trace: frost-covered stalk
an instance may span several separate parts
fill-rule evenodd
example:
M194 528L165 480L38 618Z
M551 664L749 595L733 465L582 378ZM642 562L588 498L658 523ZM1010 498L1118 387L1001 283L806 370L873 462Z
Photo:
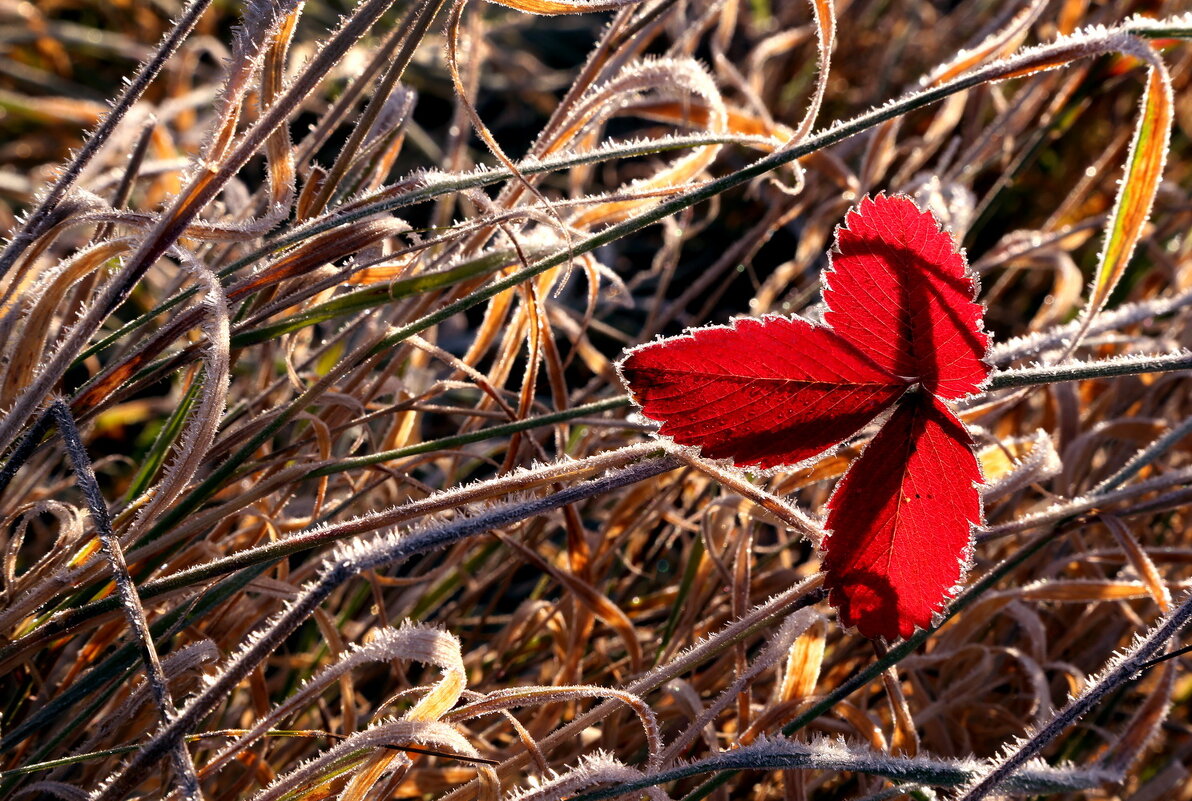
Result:
M624 771L631 770L605 754L582 758L577 766L555 778L548 787L589 786L601 780L618 783L575 796L574 801L591 801L630 794L702 774L744 770L763 771L802 769L832 772L853 772L885 777L896 782L948 787L960 785L987 768L987 763L974 759L943 759L928 757L899 757L848 744L841 740L818 737L807 744L773 736L761 738L754 743L665 770L624 777L604 768L616 765ZM1037 761L1023 766L1007 779L1006 788L1018 793L1033 794L1077 791L1100 786L1113 779L1109 772L1097 768L1055 767ZM512 801L559 799L563 795L535 789L512 795Z
M129 574L121 547L113 532L105 501L98 485L91 463L68 406L59 398L51 403L50 411L60 431L80 489L87 501L100 542L112 568L113 578L132 632L141 650L147 676L164 724L168 725L176 714L166 678L157 654L137 589ZM186 799L201 799L197 775L184 741L179 739L170 744L174 767L180 778Z
M1126 303L1098 315L1088 329L1086 336L1104 334L1181 310L1192 304L1192 290L1185 290L1170 296ZM1064 324L1054 326L1047 330L1012 338L993 344L986 356L991 364L1003 365L1022 358L1036 357L1049 350L1062 349L1079 330L1082 324L1079 319Z
M1150 355L1127 355L1089 362L1075 362L1002 371L991 377L989 389L1004 389L1023 386L1049 384L1061 381L1074 381L1158 372L1178 371L1192 368L1192 353L1181 352L1172 354Z
M439 706L448 707L454 706L467 681L459 640L452 634L430 626L410 624L395 628L379 629L364 645L352 643L335 663L325 668L303 684L287 699L257 720L252 728L225 746L204 764L204 775L212 775L261 737L279 721L311 702L325 687L368 662L384 662L396 660L413 660L438 667L445 674L436 687L432 687L421 703L436 694L444 697L434 699ZM474 756L475 751L466 749L460 752Z
M259 792L251 797L251 801L273 801L315 779L322 773L341 768L355 758L358 762L361 754L380 748L393 747L406 743L415 744L473 757L480 756L466 738L449 725L432 721L386 720L361 731L356 732L317 757L278 777ZM491 774L491 768L481 765L481 774ZM402 759L409 759L401 754Z
M658 451L656 443L648 442L602 453L579 460L569 460L517 471L495 478L451 489L389 509L375 511L335 524L319 524L272 542L237 551L224 557L173 572L167 576L146 581L138 588L142 599L154 597L245 569L257 571L285 556L391 527L419 517L531 490L556 481L573 481L620 468ZM116 608L114 599L104 598L55 614L35 631L0 648L0 662L36 642L42 642L63 635L96 615ZM239 497L238 503L249 504L296 479L328 474L299 465L279 472L270 482L263 482ZM223 506L190 516L152 545L177 537L182 540L211 525L230 512ZM71 584L86 580L73 573L65 573ZM341 461L338 466L354 461L350 459ZM134 557L144 552L138 549L133 552Z
M355 124L353 131L324 178L322 186L311 207L312 213L319 213L326 207L352 162L358 155L377 118L414 55L416 49L434 21L445 0L426 0L418 8L412 9L401 27L401 40L397 52L392 58L362 114Z
M1088 493L1057 504L1041 512L1025 515L1016 520L990 527L979 533L977 539L979 543L1000 538L1024 531L1055 525L1081 514L1119 502L1136 499L1151 492L1192 483L1192 468L1183 468L1158 475L1145 481L1141 481L1122 489Z
M1192 431L1192 417L1190 417L1138 451L1113 474L1096 485L1090 494L1096 495L1105 493L1115 489L1132 478L1149 465L1163 453L1177 444Z
M820 618L820 614L812 609L804 609L796 612L788 618L766 645L762 653L723 690L680 735L671 742L662 756L662 766L668 765L689 746L704 729L714 721L759 674L779 661L789 650L793 642L816 620Z
M717 631L697 641L665 663L659 665L623 687L624 691L641 696L685 674L752 636L772 628L775 622L821 601L826 595L820 588L822 578L813 576L753 607L746 614L730 621ZM577 736L621 707L619 701L609 700L582 714L537 742L538 751L545 752ZM530 761L532 754L527 750L504 761L497 769L501 776L510 777ZM470 797L471 784L443 796L439 801L461 801Z
M1117 52L1133 52L1138 42L1126 28L1094 28L1046 45L1026 49L1016 55L970 71L940 85L919 91L848 120L837 123L821 133L808 137L798 146L771 154L725 176L700 184L627 219L604 228L545 258L541 259L454 302L444 305L420 318L398 327L360 358L385 352L404 340L553 268L564 264L578 255L592 251L769 172L882 123L975 86L1062 67L1075 60ZM345 374L355 362L346 359L332 373Z
M229 147L228 154L217 164L205 164L195 171L188 186L179 193L117 275L103 288L80 320L72 326L59 349L50 357L36 380L24 390L0 425L0 448L6 447L40 402L108 316L120 305L152 265L176 243L194 219L260 149L276 130L283 125L354 43L374 25L394 0L365 0L328 40L274 104ZM277 21L292 8L297 0L271 6L270 12Z
M204 314L203 329L209 342L205 358L200 401L180 439L174 458L160 482L153 488L146 506L140 510L130 530L126 535L126 541L133 540L178 497L197 472L215 437L224 411L230 371L230 323L227 298L217 277L201 263L191 257L180 249L176 249L188 271L205 292L201 307Z

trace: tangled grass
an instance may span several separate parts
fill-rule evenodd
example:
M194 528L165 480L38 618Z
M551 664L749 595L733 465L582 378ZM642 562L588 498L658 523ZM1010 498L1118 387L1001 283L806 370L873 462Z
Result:
M12 234L0 257L0 599L0 795L61 797L554 799L582 797L853 799L1024 796L1192 799L1189 680L1181 648L1192 578L1189 344L1192 302L1190 36L1192 20L1170 3L653 0L337 1L61 0L0 6L0 224ZM888 645L840 629L818 586L819 510L866 435L800 470L747 476L650 437L651 423L633 417L613 365L625 346L738 314L816 313L818 281L834 226L863 193L907 192L947 223L982 278L995 380L962 411L982 447L985 516L967 582L930 630Z

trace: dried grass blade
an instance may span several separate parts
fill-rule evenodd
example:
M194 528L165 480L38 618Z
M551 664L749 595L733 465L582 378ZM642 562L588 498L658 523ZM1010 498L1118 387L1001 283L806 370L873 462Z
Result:
M246 647L233 657L203 692L192 698L178 716L157 732L131 760L109 778L94 795L92 801L116 801L138 782L148 767L158 761L194 725L224 699L226 693L246 676L311 614L342 583L359 574L431 549L437 548L526 519L533 516L646 479L675 468L675 463L668 458L650 460L542 498L493 508L482 513L405 535L384 536L347 548L340 548L325 561L318 579L306 586L278 617L271 619L266 627L251 638ZM468 754L469 744L454 751ZM420 721L416 725L429 726L434 724Z
M700 124L713 135L728 133L728 112L719 89L705 67L692 59L667 58L633 63L623 68L619 74L582 97L566 121L565 129L553 146L558 149L582 130L602 122L642 93L653 92L677 104L679 115L675 121L687 125ZM648 177L633 182L627 188L633 190L674 190L693 179L715 159L721 148L715 145L703 148L679 159ZM591 229L600 224L623 219L635 210L653 204L648 200L602 203L573 217L568 223L578 228ZM689 107L693 115L686 116Z
M466 674L458 640L441 632L427 630L421 638L427 642L418 643L424 651L431 645L431 652L427 655L444 669L444 677L409 710L402 717L402 721L418 721L431 722L442 718L458 701L466 686ZM406 758L400 753L379 752L369 757L362 769L354 774L341 794L342 799L364 799L375 786L381 782L398 761ZM490 787L496 782L495 773L487 774L492 778L483 785ZM474 750L464 753L470 756L480 756ZM448 653L451 649L449 644L454 646L454 653Z
M174 245L197 215L257 152L261 146L289 117L310 92L345 53L377 20L390 4L392 0L364 0L329 39L282 95L239 139L226 158L217 166L211 165L195 173L189 185L176 197L114 280L108 284L70 331L57 351L48 359L38 379L23 392L0 424L0 448L6 448L15 438L17 429L24 425L49 387L55 384L102 323L123 301L152 265ZM270 14L284 14L296 0L287 0L285 4L270 5Z
M681 446L673 446L669 450L675 458L695 469L711 477L772 514L784 523L814 543L818 543L823 535L821 526L801 510L763 488L753 485L742 476L735 471L725 469L706 459L700 458Z
M1159 732L1160 728L1169 715L1175 683L1175 661L1168 661L1161 664L1158 677L1122 733L1113 739L1099 763L1112 773L1123 775ZM1171 593L1153 561L1134 535L1117 516L1103 514L1100 519L1113 534L1134 570L1143 580L1152 598L1164 614L1171 612Z
M579 601L616 632L625 645L630 661L630 668L633 673L639 673L643 666L643 656L637 632L632 621L621 608L593 586L580 578L568 572L557 568L534 551L515 539L501 536L501 540L540 570L548 574L575 595Z
M0 408L7 408L23 388L31 382L44 355L53 325L60 317L60 310L71 287L86 276L96 273L110 260L128 251L133 243L131 239L121 238L89 246L39 276L34 285L12 301L2 322L5 358L0 366Z
M160 482L154 486L148 502L138 513L130 528L122 537L127 542L135 540L182 492L201 466L214 439L224 412L231 367L228 302L218 278L199 262L184 256L183 260L194 278L205 290L202 306L206 316L203 327L208 340L198 405L191 420L182 434L175 452L174 461L167 469Z
M1029 31L1030 26L1038 17L1046 6L1046 0L1031 0L1029 4L1017 12L1007 24L987 37L975 47L961 51L949 62L939 67L926 79L926 83L936 85L947 81L991 58L998 58L1007 56L1022 43Z
M252 801L267 801L291 795L300 789L313 789L333 780L365 758L373 749L386 749L380 753L390 754L390 749L406 743L417 746L428 746L437 750L472 757L480 756L473 745L451 726L439 722L404 720L383 721L366 730L354 733L315 759L279 777L270 785L252 797ZM482 780L491 790L495 784L492 768L480 763L478 770ZM398 753L395 757L409 761L404 754ZM342 792L349 793L347 788Z
M978 456L986 482L981 492L986 505L1034 482L1054 476L1060 472L1062 463L1050 436L1046 431L1038 429L1033 436L1002 440L981 451Z
M812 130L819 113L827 89L831 65L831 53L835 44L837 23L834 6L834 0L810 0L815 16L818 51L818 64L815 87L811 101L795 131L782 148L789 148L803 140Z
M319 214L327 207L336 191L340 190L342 181L352 161L364 146L366 138L397 84L446 0L425 0L419 5L411 8L407 16L398 27L402 32L399 46L377 86L348 140L339 152L332 166L321 179L319 189L306 210L307 215Z
M467 95L458 64L460 31L462 15L468 0L455 0L450 12L447 27L447 47L448 65L457 99L466 113L475 131L487 148L511 173L521 186L535 197L547 209L557 225L562 236L570 249L570 231L559 214L552 205L519 169L517 165L507 156L479 114L474 103Z
M436 666L443 670L443 676L406 716L406 720L432 720L442 717L458 700L467 681L459 641L454 635L428 626L413 624L395 628L378 630L363 644L351 644L336 662L320 671L283 702L256 721L254 725L208 760L203 769L204 777L217 771L286 717L296 713L304 706L312 703L325 688L366 663L399 660L412 660Z
M736 672L733 680L706 709L669 744L660 759L660 767L671 765L684 751L750 684L760 674L780 661L797 640L821 616L810 607L796 612L786 619L775 633L769 637L764 650L742 670Z
M1077 579L1065 580L1057 579L1031 583L1019 589L1007 592L1015 597L1026 600L1071 603L1107 602L1130 599L1141 599L1150 597L1152 591L1145 583L1137 581L1098 579Z
M251 227L257 231L268 231L284 219L292 207L297 194L296 185L296 166L288 126L282 124L265 140L268 177L269 205L263 217L253 222ZM266 107L276 101L283 91L285 66L293 36L304 6L299 4L283 17L277 27L266 50L261 79L261 106Z
M1171 610L1171 594L1157 567L1136 538L1119 518L1113 515L1102 515L1101 520L1114 536L1134 570L1141 578L1161 612L1165 614Z
M652 767L658 764L662 746L660 731L655 713L641 697L631 692L597 686L581 685L575 686L518 687L497 690L452 711L445 718L450 721L461 721L513 708L583 698L607 698L619 701L632 710L640 720L648 745L648 762Z
M1144 700L1123 730L1112 739L1108 748L1098 762L1110 775L1121 776L1143 755L1147 747L1160 733L1161 729L1171 712L1177 665L1176 661L1166 661L1159 665L1159 675L1145 693Z

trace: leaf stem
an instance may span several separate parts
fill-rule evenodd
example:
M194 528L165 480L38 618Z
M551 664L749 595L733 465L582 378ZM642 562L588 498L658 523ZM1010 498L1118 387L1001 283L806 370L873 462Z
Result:
M1065 381L1073 381L1160 372L1169 372L1192 369L1192 353L1178 353L1166 355L1143 357L1127 357L1088 362L1071 363L1006 370L994 374L989 383L988 389L1003 389Z

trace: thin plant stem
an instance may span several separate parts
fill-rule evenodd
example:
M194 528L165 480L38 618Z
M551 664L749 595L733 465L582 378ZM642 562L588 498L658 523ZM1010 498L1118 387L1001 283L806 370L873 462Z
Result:
M1051 541L1049 537L1039 536L1019 550L1014 556L1000 564L967 589L950 604L937 622L927 629L921 629L909 638L891 647L884 656L852 674L821 699L783 727L782 735L790 736L801 730L855 692L881 677L882 673L913 653L949 620L994 586L998 582ZM737 774L735 769L716 774L684 796L682 801L699 801L726 783Z
M1192 418L1189 418L1173 428L1139 451L1126 462L1121 468L1094 487L1090 494L1100 495L1117 488L1135 476L1162 454L1177 444L1192 432Z
M412 59L417 48L426 34L446 0L425 0L401 23L402 37L398 50L378 84L364 112L358 120L347 142L342 148L325 178L311 208L311 214L318 214L327 206L346 172L352 160L358 153L386 101Z
M989 389L1003 389L1035 385L1043 385L1063 381L1075 381L1159 372L1170 372L1192 369L1192 354L1182 353L1170 355L1149 357L1136 357L1080 363L1068 363L1051 366L1024 368L1002 371L994 375L989 382Z
M572 479L622 467L627 464L660 451L652 442L594 455L581 460L567 460L545 467L447 491L388 510L379 511L334 525L317 525L277 541L256 546L143 583L139 588L141 598L161 597L237 571L249 570L252 578L287 556L384 528L434 513L567 479ZM57 613L36 629L23 637L0 647L0 661L8 660L35 644L68 633L84 623L114 610L119 599L108 597Z
M165 675L160 662L136 586L130 576L119 541L112 531L111 521L88 455L68 407L62 400L54 400L50 406L50 412L60 431L80 489L87 501L99 539L110 564L120 600L134 637L140 648L147 676L160 712L163 725L169 725L175 711ZM171 744L173 763L181 781L185 798L201 799L195 767L183 741Z

